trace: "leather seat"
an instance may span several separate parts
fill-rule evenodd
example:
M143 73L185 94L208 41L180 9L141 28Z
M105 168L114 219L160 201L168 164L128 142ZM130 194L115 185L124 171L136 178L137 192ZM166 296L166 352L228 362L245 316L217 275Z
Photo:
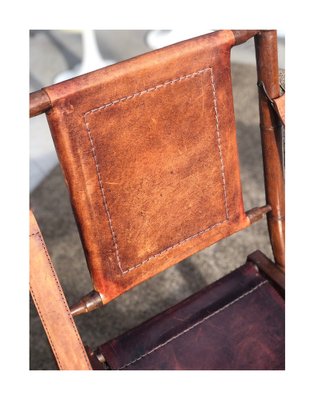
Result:
M252 261L248 261L243 266L166 311L145 322L139 326L101 346L98 350L105 358L109 367L113 369L152 370L178 370L281 370L285 368L284 346L284 300L275 282L267 278Z

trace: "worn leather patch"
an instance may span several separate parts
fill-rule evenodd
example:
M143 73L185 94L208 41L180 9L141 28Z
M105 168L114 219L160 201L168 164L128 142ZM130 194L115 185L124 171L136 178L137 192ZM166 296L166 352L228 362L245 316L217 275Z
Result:
M84 116L91 149L97 169L99 190L103 199L103 211L100 215L104 222L109 224L115 248L116 263L122 274L138 268L153 258L192 238L218 226L228 220L228 204L226 196L224 165L219 128L218 111L213 68L209 67L163 82L155 86L106 104L87 112Z
M230 49L234 42L233 34L225 31L204 36L161 49L45 89L53 105L48 119L65 178L69 188L71 200L81 234L86 255L95 288L103 294L107 302L131 287L222 238L244 228L248 223L243 207L235 129L230 68Z

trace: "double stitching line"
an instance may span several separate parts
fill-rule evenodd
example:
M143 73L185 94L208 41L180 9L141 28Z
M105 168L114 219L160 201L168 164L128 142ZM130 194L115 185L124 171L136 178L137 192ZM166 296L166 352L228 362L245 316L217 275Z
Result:
M66 301L64 297L63 292L58 279L56 275L49 255L45 244L40 231L35 232L28 236L38 236L39 239L50 267L50 270L52 274L58 289L61 298L64 305L70 321L76 336L79 346L82 352L87 365L90 365L89 359L88 359L80 337L78 333L77 329L74 323L73 318L70 312ZM54 346L52 339L43 314L41 312L41 308L38 302L34 290L30 284L30 290L39 315L44 326L51 346L55 355L58 364L60 369L63 369L63 367L58 356L58 352Z
M215 84L214 82L213 67L207 67L198 71L170 80L166 81L153 87L128 95L87 111L83 116L86 129L91 147L93 157L96 169L96 172L105 210L107 216L110 229L115 250L116 258L118 266L122 274L125 274L141 266L154 258L163 254L172 249L181 245L186 242L207 232L229 220L229 212L227 200L226 187L225 172L221 144L221 136L219 130L219 118ZM185 80L194 78L206 72L209 71L211 75L211 84L214 101L214 109L216 125L217 145L219 153L223 186L225 213L226 211L226 219L182 240L171 246L149 257L143 261L125 270L122 269L117 239L114 229L112 220L104 189L95 147L94 139L92 135L88 120L89 115L108 108L120 103L136 98L136 97L148 94L165 87Z
M148 352L128 363L119 368L120 370L125 368L135 363L148 355L165 346L174 340L188 332L201 324L207 320L213 317L226 309L252 293L269 281L265 280L250 290L226 305L211 314L208 315L201 320L195 323L188 328L182 331L176 335L172 337L163 343L157 346Z

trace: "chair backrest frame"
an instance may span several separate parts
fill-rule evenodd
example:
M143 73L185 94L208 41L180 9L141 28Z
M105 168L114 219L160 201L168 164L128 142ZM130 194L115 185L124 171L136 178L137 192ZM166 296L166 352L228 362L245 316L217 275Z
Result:
M87 296L83 310L87 311L97 306L108 302L130 288L201 249L237 231L245 228L268 212L268 226L275 259L280 266L284 267L284 189L283 170L280 156L281 126L270 105L261 93L259 97L265 184L267 206L244 212L237 154L230 69L230 51L233 45L239 45L255 35L258 80L263 81L268 92L274 98L279 96L277 49L276 31L220 31L176 45L144 55L112 67L79 77L64 83L52 86L31 95L30 116L46 112L63 170L70 189L72 203L79 227L95 290L92 301ZM197 81L194 77L207 78L208 87L212 88L212 98L207 100L207 107L211 103L214 110L207 122L211 123L216 135L217 155L216 161L220 163L220 177L222 189L220 199L224 204L225 218L204 228L196 230L196 233L177 241L178 245L171 244L154 255L146 255L145 262L141 261L124 270L118 261L116 267L112 267L112 259L119 260L116 236L113 227L108 205L104 192L103 182L96 152L95 139L91 133L92 119L99 110L113 109L112 105L124 102L165 87L169 88L179 82ZM107 229L101 232L100 224L96 230L102 239L97 249L103 245L103 237L110 238L103 256L99 256L99 251L93 246L88 245L88 239L95 243L95 224L98 218L90 220L92 213L86 211L90 204L90 199L82 196L76 204L78 198L77 191L82 194L82 186L90 183L94 179L91 185L98 185L99 207L103 207L107 215ZM74 164L67 161L73 156L73 145L69 138L78 132L75 119L70 120L74 109L79 107L83 95L94 96L93 104L79 108L81 123L87 134L89 149L85 146ZM164 56L169 57L170 69L165 63L166 75L159 74L155 86L144 80L151 63L162 62ZM81 176L82 182L77 177L77 162L83 161L87 151L92 155L89 170L94 169L94 178L84 172ZM130 77L134 76L134 72L145 81L143 90L136 89L137 83L133 84ZM211 63L216 65L222 84L215 82ZM104 100L99 92L99 84L107 89L109 94ZM226 204L227 196L233 199L234 208L231 213ZM225 105L225 112L218 116L218 102ZM129 79L126 87L124 77L120 79L121 71L126 71ZM186 66L190 61L193 54L197 61L192 61L193 71ZM185 89L197 92L200 87L188 85ZM172 74L173 68L182 70L175 78ZM116 77L112 80L103 81L103 75ZM78 138L76 151L83 142ZM144 65L138 74L138 65ZM233 187L224 183L235 182ZM223 162L223 153L228 162ZM112 118L108 112L105 118ZM110 158L105 167L110 166ZM122 88L119 96L119 84ZM156 102L150 108L158 106ZM133 88L130 92L130 81ZM96 121L95 130L99 127ZM145 264L144 268L136 268ZM110 245L113 250L108 252ZM217 183L217 177L212 180ZM74 173L75 179L70 175ZM228 131L228 142L226 137Z
M259 94L260 126L263 155L264 174L266 201L273 208L267 216L269 234L275 260L282 270L285 266L285 197L284 178L283 155L283 126L281 121L263 92L260 89ZM278 61L277 36L276 31L262 31L261 34L255 36L255 44L258 82L263 82L266 90L270 98L274 99L280 96Z

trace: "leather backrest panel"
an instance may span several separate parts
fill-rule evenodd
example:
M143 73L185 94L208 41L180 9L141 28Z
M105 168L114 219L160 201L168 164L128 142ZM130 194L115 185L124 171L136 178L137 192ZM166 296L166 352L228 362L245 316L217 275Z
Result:
M53 105L48 119L77 220L95 289L104 294L105 303L135 285L212 243L249 225L243 207L236 139L230 69L230 50L235 38L230 30L203 36L161 49L45 89Z

